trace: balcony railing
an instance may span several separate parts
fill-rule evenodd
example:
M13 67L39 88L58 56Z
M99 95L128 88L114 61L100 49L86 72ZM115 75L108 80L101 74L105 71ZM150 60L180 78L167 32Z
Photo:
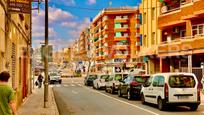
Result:
M196 1L199 1L197 0L173 0L174 2L174 4L173 5L169 5L167 2L165 6L164 4L161 8L161 14L164 14L179 10L181 7L182 6L186 5L187 4L192 3Z

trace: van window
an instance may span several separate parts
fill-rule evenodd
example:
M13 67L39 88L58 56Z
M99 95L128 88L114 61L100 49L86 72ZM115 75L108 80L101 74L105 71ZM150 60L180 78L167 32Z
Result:
M163 87L165 83L164 81L164 77L162 76L156 76L153 81L153 86L156 87Z
M174 76L170 76L169 79L169 83L170 87L175 88L194 88L196 83L194 77L193 76L183 75L172 75Z
M154 77L149 77L147 81L144 83L144 87L149 87L151 85L152 81L152 78Z

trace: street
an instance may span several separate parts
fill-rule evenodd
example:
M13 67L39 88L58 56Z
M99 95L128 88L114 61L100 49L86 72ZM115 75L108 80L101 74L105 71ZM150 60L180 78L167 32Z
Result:
M165 111L162 111L158 110L157 106L152 104L142 105L140 100L132 100L130 101L125 98L119 98L116 93L114 95L107 93L103 90L95 90L91 87L84 86L83 83L83 78L64 78L61 85L58 84L52 85L55 97L56 102L59 110L60 115L125 115L123 114L131 115L135 114L150 115L173 115L177 114L182 115L189 115L191 114L200 115L204 114L204 106L202 103L199 107L197 111L189 111L189 109L185 107L172 107L167 109L169 110Z

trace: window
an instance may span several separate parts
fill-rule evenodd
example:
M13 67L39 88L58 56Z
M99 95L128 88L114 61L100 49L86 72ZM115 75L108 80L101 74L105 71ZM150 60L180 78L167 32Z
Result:
M121 23L115 23L115 28L121 28Z
M122 37L121 32L116 32L115 35L117 37L121 37L121 35Z
M200 24L196 25L193 25L192 28L192 34L193 36L198 35L204 35L204 24Z
M123 19L128 19L128 16L123 16Z
M181 38L185 38L186 36L186 30L181 30L180 32L180 36Z
M152 20L156 19L155 18L155 8L152 8Z
M149 87L151 84L152 82L152 78L154 77L150 77L150 79L149 77L146 83L145 81L144 87Z
M146 24L146 13L144 13L143 20L143 24Z
M154 80L153 81L153 86L156 87L163 87L165 83L164 81L164 77L162 76L155 76Z
M196 83L194 77L193 76L183 75L173 75L175 76L170 76L169 80L169 84L171 88L194 88Z
M155 39L156 41L155 36L155 32L152 32L152 40L151 38L152 45L155 45L156 44Z

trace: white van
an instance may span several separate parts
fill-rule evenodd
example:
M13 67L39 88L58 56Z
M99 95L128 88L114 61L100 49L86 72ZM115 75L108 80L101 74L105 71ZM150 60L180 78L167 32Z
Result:
M186 106L190 107L190 109L194 111L197 110L198 107L200 103L200 90L198 87L198 81L195 75L191 73L162 73L158 74L155 74L151 76L148 80L143 86L141 92L141 100L143 104L146 102L156 104L158 104L158 108L161 110L166 109L164 108L168 105L170 105Z

